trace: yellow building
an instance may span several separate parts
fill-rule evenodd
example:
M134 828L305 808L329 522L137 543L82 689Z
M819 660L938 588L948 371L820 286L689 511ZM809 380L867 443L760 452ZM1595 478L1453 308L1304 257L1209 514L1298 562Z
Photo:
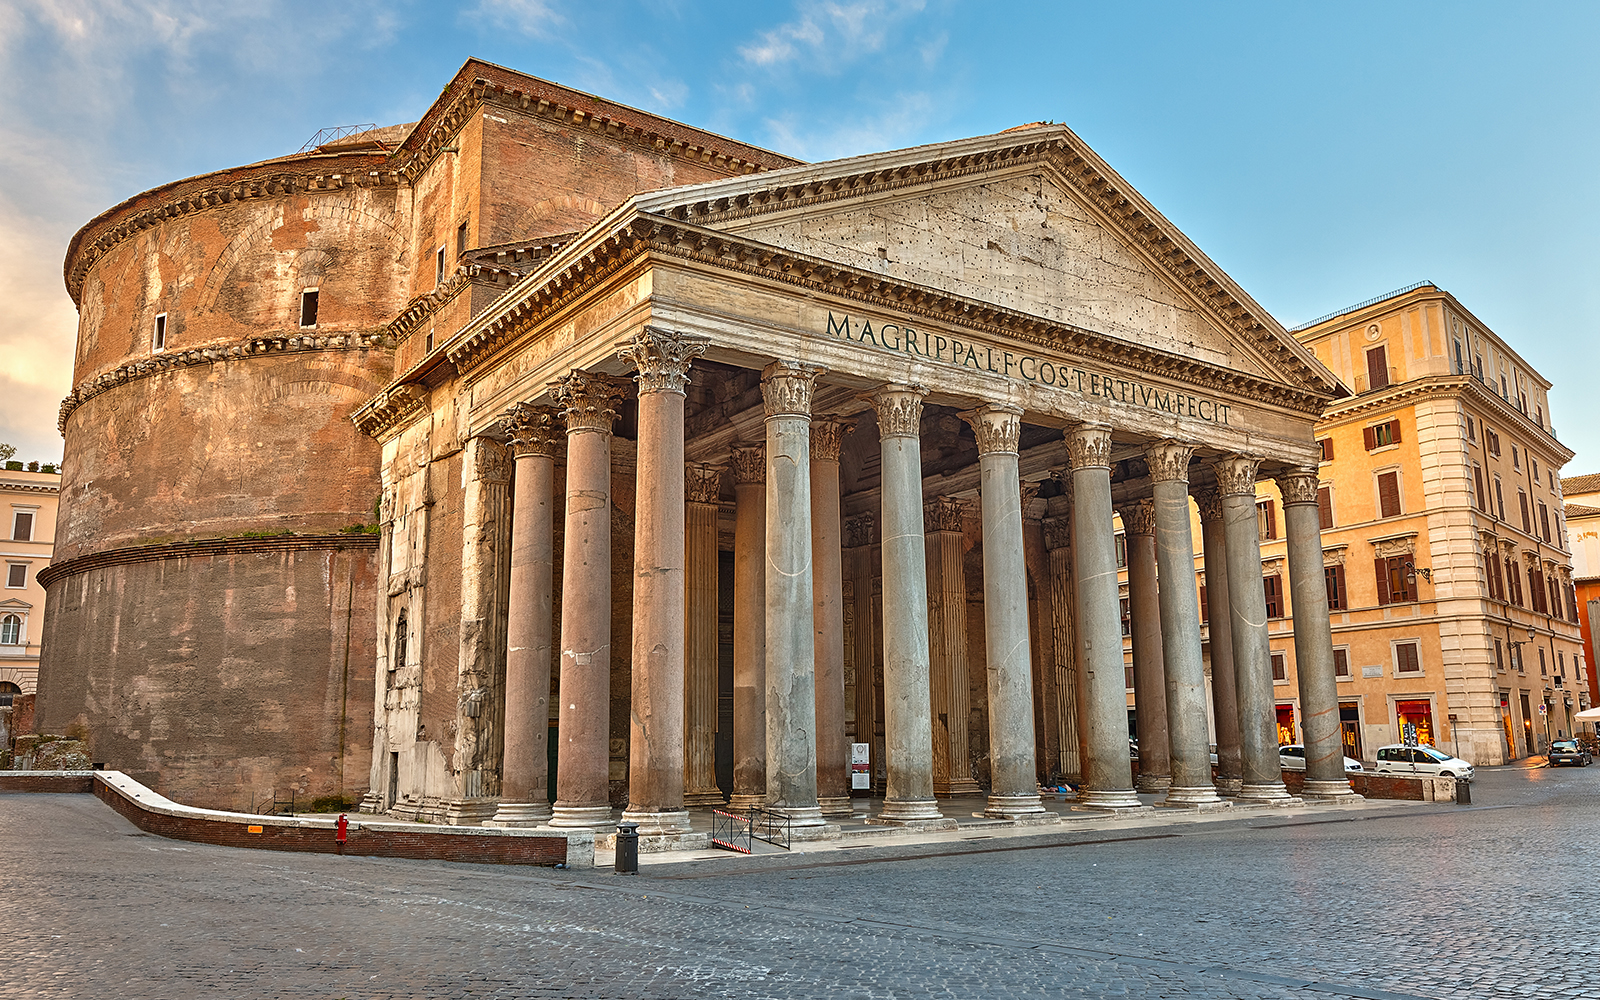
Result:
M51 471L28 470L21 462L11 461L0 472L0 493L4 499L3 547L5 567L4 591L0 596L0 705L9 704L15 695L35 693L43 622L45 593L35 577L51 562L60 478L52 465L43 467Z

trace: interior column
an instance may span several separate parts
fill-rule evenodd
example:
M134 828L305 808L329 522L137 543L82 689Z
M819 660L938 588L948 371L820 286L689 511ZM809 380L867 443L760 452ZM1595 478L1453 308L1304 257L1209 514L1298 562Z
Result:
M1135 785L1140 792L1152 793L1166 790L1172 783L1168 721L1164 673L1162 621L1158 594L1154 502L1141 499L1119 509L1124 530L1128 578L1139 770Z
M1061 728L1060 743L1060 772L1067 782L1081 785L1086 754L1080 720L1082 701L1075 620L1070 516L1052 516L1043 520L1050 563L1051 629L1055 655L1055 676L1051 695L1056 699ZM1053 511L1057 500L1063 500L1062 509L1070 510L1070 496L1051 498L1050 505Z
M964 571L963 505L952 498L939 496L924 503L925 551L929 590L930 724L932 728L934 790L936 797L980 794L982 790L972 775L969 738L970 676L967 649L967 590Z
M839 455L844 436L855 428L853 423L836 419L812 420L810 431L813 588L813 616L816 658L815 675L817 797L823 817L851 816L849 779L850 743L845 724L845 690L842 522L839 471Z
M1208 645L1212 675L1213 720L1215 725L1218 758L1216 786L1221 794L1238 794L1242 783L1242 770L1235 668L1234 664L1224 524L1220 494L1213 487L1194 493L1202 527L1202 542L1206 584Z
M625 383L609 376L578 371L553 385L567 429L566 511L564 541L558 729L557 796L550 825L558 827L609 827L609 730L611 617L611 441L616 405L625 393Z
M509 409L504 420L515 464L508 612L505 693L505 734L501 801L491 822L496 826L523 827L541 825L551 818L548 783L548 740L551 676L554 450L564 436L556 409L519 403Z
M714 465L692 463L685 468L686 512L685 551L686 587L685 740L685 806L720 805L725 801L716 779L715 754L718 687L718 560L717 537L722 468Z
M734 448L731 455L736 495L734 570L733 783L729 806L737 811L766 805L767 797L766 761L765 616L766 461L764 444Z

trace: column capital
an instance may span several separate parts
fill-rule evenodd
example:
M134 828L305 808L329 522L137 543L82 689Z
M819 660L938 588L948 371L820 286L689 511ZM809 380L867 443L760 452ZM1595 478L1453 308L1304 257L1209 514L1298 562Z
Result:
M810 416L812 396L815 379L827 370L822 366L795 361L777 361L770 364L763 370L761 382L766 416L787 415Z
M686 502L710 505L716 505L719 501L722 471L721 466L704 463L687 463L686 468L686 481L685 490Z
M518 402L505 410L500 422L508 437L508 442L514 457L532 456L555 456L559 443L565 441L565 432L562 426L560 411L555 407Z
M1004 453L1017 454L1020 437L1022 408L1008 404L987 404L968 411L960 413L960 417L973 428L977 441L979 454Z
M631 341L618 345L617 356L634 364L637 370L636 378L639 393L672 392L683 394L690 380L688 373L693 359L704 354L708 344L707 338L675 333L648 325L636 333Z
M1154 482L1188 482L1188 468L1195 446L1172 439L1163 439L1146 445L1144 451L1150 477Z
M550 387L557 397L561 416L565 421L569 435L581 431L598 431L609 433L617 416L616 405L626 394L626 381L613 376L574 369L566 378L551 383Z
M736 446L731 450L730 459L734 473L735 483L743 485L756 484L764 485L766 481L765 443L757 443L749 446Z
M1069 511L1074 495L1074 489L1073 480L1070 469L1064 470L1057 470L1050 471L1050 476L1057 484L1059 488L1059 498ZM1052 502L1047 502L1048 507L1059 506Z
M1020 498L1024 516L1028 516L1029 505L1038 499L1041 486L1041 482L1032 480L1022 479L1019 483Z
M838 462L844 438L854 431L855 425L853 421L832 417L813 419L810 428L810 453L812 461Z
M924 502L924 518L927 531L963 532L962 520L965 512L965 506L958 500L945 496L938 496Z
M847 538L847 547L854 548L873 545L876 525L876 519L874 514L867 512L845 520L844 525Z
M1066 438L1070 466L1074 470L1092 468L1110 468L1111 436L1110 428L1106 425L1082 424L1067 431Z
M1155 531L1155 505L1151 499L1143 499L1126 504L1118 508L1117 512L1122 520L1125 532L1129 536L1153 536Z
M1300 504L1316 505L1319 485L1317 470L1309 467L1297 467L1278 473L1275 478L1282 495L1282 501L1285 507Z
M1047 550L1070 549L1071 545L1071 517L1046 517L1043 522Z
M1255 496L1255 484L1261 458L1231 454L1213 462L1213 468L1216 475L1218 491L1222 497L1237 496Z
M475 435L474 439L478 446L467 450L471 479L478 481L503 484L510 481L512 464L509 460L508 449L502 442L488 435Z
M1220 493L1216 488L1209 487L1192 492L1192 496L1196 504L1202 522L1220 521L1223 516Z
M920 385L887 384L872 393L870 398L875 408L881 437L920 437L920 425L923 399L929 391Z

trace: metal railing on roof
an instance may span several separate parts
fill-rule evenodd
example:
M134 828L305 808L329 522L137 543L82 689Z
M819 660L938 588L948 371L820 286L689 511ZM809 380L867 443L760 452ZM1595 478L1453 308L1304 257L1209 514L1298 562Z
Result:
M1348 314L1397 296L1426 287L1437 287L1432 281L1424 280L1332 312L1313 320L1290 328L1289 332L1298 332L1321 324L1342 315Z
M313 150L319 147L359 133L373 130L378 127L376 123L359 124L333 127L320 129L298 152L305 152Z

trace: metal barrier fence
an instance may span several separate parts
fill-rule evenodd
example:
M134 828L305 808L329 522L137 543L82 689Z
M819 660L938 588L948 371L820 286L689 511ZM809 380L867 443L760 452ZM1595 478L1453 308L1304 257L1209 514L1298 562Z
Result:
M714 846L746 854L752 853L751 836L751 817L714 809L711 842Z
M721 810L713 810L713 826L711 842L714 846L747 854L752 853L752 840L759 840L787 850L791 849L792 835L792 819L784 814L753 807L743 814Z
M792 822L790 816L766 810L754 808L750 812L750 830L753 837L787 850L791 848L792 830Z

